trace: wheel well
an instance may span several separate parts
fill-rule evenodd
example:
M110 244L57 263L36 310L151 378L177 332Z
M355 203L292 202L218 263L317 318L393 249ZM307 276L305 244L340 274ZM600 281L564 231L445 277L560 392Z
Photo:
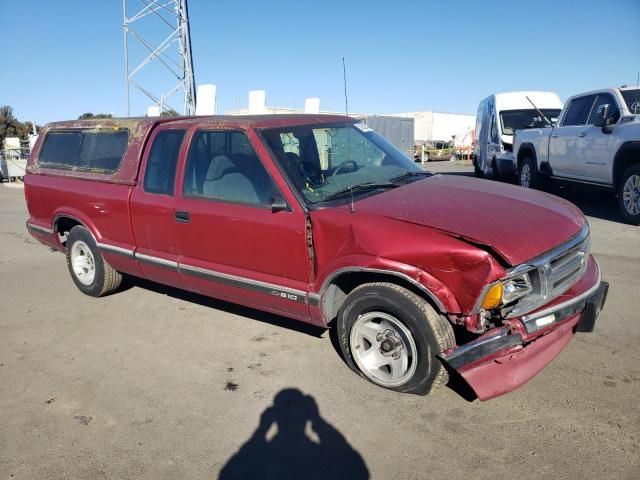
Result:
M517 160L517 164L518 168L521 166L523 159L529 156L533 158L535 164L536 159L535 150L532 145L528 144L523 144L518 151Z
M441 313L445 313L440 305L421 288L409 281L401 277L391 274L363 271L365 272L346 272L331 280L322 297L322 310L327 323L333 322L337 316L339 310L348 295L357 287L366 283L385 282L401 286L421 297L431 304L434 309Z
M632 165L636 163L640 163L640 146L630 145L623 145L618 151L615 157L613 172L613 182L616 188L624 172Z
M54 231L57 233L60 245L66 248L66 241L68 233L70 232L72 228L79 225L83 226L83 224L78 220L72 217L65 216L61 216L55 219L54 226Z

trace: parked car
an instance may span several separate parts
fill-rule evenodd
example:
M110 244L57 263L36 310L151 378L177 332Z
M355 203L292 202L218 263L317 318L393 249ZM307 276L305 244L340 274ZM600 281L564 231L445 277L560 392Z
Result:
M52 123L45 127L30 157L25 185L31 235L48 246L65 253L71 278L81 292L96 297L116 291L124 274L144 278L322 326L336 328L342 354L350 368L376 385L396 391L425 394L448 379L444 363L461 373L481 399L492 398L524 384L553 359L577 331L592 331L608 288L590 251L589 226L580 211L568 202L543 193L498 183L487 193L485 182L471 178L429 174L365 125L343 116L311 115L278 115L274 116L111 119Z
M515 146L519 184L525 187L542 188L551 180L580 183L617 192L620 211L625 221L634 225L640 224L640 89L624 87L599 90L576 95L568 100L559 117L558 126L517 131Z
M455 147L452 141L428 141L416 145L414 151L414 160L424 163L430 161L441 161L448 160L455 161L458 157L458 148Z
M558 95L552 92L524 91L517 91L491 95L480 102L476 119L476 140L474 146L473 160L475 176L480 177L486 176L496 179L515 175L515 164L513 156L513 134L518 129L540 126L545 122L544 117L553 122L557 119L562 107L562 103Z

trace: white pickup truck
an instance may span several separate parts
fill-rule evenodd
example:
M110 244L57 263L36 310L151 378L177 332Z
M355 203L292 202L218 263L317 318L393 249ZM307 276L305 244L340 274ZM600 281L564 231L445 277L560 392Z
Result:
M518 182L521 186L531 188L543 188L552 180L577 182L617 191L622 216L626 222L636 225L640 225L640 89L624 87L582 93L572 97L568 100L559 116L557 125L543 128L536 128L517 131L514 140L514 158L517 163Z

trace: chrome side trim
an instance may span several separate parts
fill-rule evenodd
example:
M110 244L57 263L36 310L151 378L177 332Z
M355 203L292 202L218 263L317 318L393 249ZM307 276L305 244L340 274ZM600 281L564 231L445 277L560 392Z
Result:
M210 270L181 263L177 268L182 273L200 277L220 283L231 286L248 289L262 293L269 294L273 296L300 303L307 303L307 293L303 291L265 282L258 281Z
M52 235L54 231L53 230L53 229L34 224L30 222L26 222L27 229L30 229L34 230L47 234Z
M307 296L309 305L316 306L320 304L321 299L321 295L314 293L309 293Z
M101 243L96 243L99 249L103 250L108 252L117 254L132 258L135 256L133 250L123 248L112 245Z
M157 265L174 269L178 269L178 263L173 261L168 260L143 254L137 253L137 251L134 255L134 259L142 262Z
M447 313L447 312L440 300L430 291L426 287L407 275L400 272L381 269L375 269L363 267L345 267L332 272L324 281L319 293L319 297L322 297L331 283L339 276L347 273L360 272L381 274L390 275L401 278L419 289L429 297L441 313Z

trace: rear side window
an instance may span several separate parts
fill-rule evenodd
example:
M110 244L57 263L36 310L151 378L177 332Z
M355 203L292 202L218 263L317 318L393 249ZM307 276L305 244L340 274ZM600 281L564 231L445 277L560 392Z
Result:
M577 98L572 101L566 115L563 120L562 126L577 126L586 124L589 113L594 100L594 95L590 95L583 97Z
M173 195L176 169L180 148L185 132L185 130L166 130L158 133L155 138L152 145L147 162L144 180L144 191L151 193Z
M38 162L44 166L65 169L98 171L103 172L114 172L118 170L128 144L129 132L126 128L116 130L91 130L53 131L48 133L41 151Z

